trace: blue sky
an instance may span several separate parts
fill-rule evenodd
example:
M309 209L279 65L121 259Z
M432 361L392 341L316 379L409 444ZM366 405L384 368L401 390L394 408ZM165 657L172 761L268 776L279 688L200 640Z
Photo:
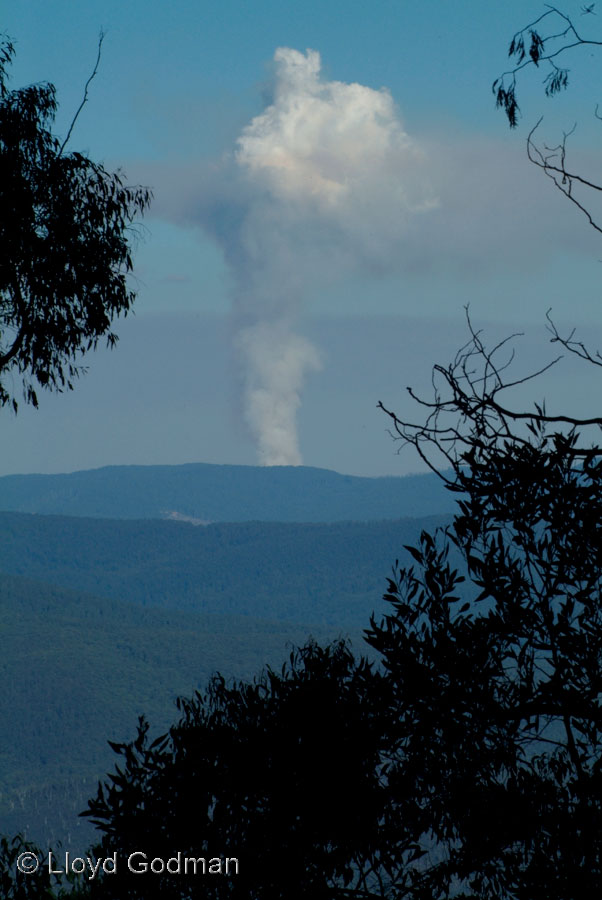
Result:
M398 456L375 404L380 400L405 411L407 384L427 384L431 363L447 361L464 338L463 305L470 303L473 319L494 336L525 329L524 362L548 358L543 317L547 308L589 338L600 333L600 245L594 232L525 158L526 133L543 112L546 140L553 141L578 119L573 158L595 178L598 135L592 115L601 57L589 52L571 61L572 86L566 96L547 101L536 76L521 84L523 119L514 133L494 106L490 83L506 67L506 49L513 32L544 11L539 3L323 0L319 2L140 2L7 0L2 28L17 44L12 86L48 79L56 85L60 107L56 130L65 133L95 59L98 31L106 31L100 68L70 144L155 190L155 199L136 257L137 315L122 324L117 350L88 357L89 372L71 396L43 396L40 411L4 412L0 473L67 471L114 463L297 462L361 474L401 474L421 468L409 450ZM578 409L599 394L589 371L551 377L547 390ZM593 36L602 35L602 15L581 17L579 3L565 8ZM365 129L361 124L361 104L370 108ZM274 62L276 48L288 49Z

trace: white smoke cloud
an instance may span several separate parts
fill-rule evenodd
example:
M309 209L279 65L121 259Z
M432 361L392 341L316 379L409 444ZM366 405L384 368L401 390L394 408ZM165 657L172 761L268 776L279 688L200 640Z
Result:
M320 367L317 349L294 331L307 297L328 284L354 272L383 273L396 269L411 220L435 205L424 174L426 158L406 133L389 91L321 79L319 53L279 47L275 54L274 94L270 105L241 132L235 151L221 169L213 173L213 183L193 214L221 245L234 276L233 309L236 322L235 345L240 356L246 420L256 440L260 462L267 465L300 464L296 420L305 374Z

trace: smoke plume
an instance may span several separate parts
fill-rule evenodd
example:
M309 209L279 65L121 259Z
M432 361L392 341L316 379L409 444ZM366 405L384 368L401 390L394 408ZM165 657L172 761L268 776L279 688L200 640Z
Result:
M321 366L317 349L296 331L307 297L353 272L383 274L397 267L403 242L411 219L434 205L424 174L425 158L405 131L389 91L321 79L319 53L279 47L274 55L275 73L272 97L266 108L243 129L232 155L215 177L210 198L197 213L220 244L233 274L233 308L235 323L235 342L242 373L244 416L258 446L259 461L266 465L295 465L301 463L296 421L305 375Z

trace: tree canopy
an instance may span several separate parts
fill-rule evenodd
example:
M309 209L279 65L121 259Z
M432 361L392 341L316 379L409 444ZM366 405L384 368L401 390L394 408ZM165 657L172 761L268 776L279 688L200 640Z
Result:
M6 38L0 46L0 244L0 405L11 404L16 412L20 390L26 402L38 406L38 389L60 390L72 388L74 378L83 370L78 363L81 354L96 347L101 336L112 346L117 338L111 330L112 319L129 311L135 295L126 278L132 268L131 241L134 220L146 210L152 195L147 188L126 186L121 172L110 173L82 153L65 151L65 144L51 131L57 108L55 89L52 84L36 84L15 90L8 89L8 68L14 54L14 47Z
M378 677L365 660L357 661L344 640L323 649L313 642L294 652L280 673L268 667L255 681L229 684L220 676L213 678L205 692L178 703L183 716L164 739L147 741L148 724L141 721L135 742L113 746L123 762L91 802L86 813L105 835L96 856L118 847L123 860L133 851L143 849L149 860L183 853L184 857L238 858L241 872L228 878L174 878L166 873L144 880L126 871L122 878L104 877L100 897L218 897L329 898L340 884L350 895L368 889L375 864L386 867L381 836L382 783L379 760L382 727L377 693Z

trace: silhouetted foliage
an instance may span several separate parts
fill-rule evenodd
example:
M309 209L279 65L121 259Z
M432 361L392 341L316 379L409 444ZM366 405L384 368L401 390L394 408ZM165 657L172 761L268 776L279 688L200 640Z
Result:
M87 88L97 71L103 38L101 34L96 65L86 85L83 100L62 143L51 131L57 108L54 86L39 84L9 91L7 71L14 55L14 46L7 38L0 39L0 407L9 404L17 412L16 385L21 385L25 402L38 406L37 388L62 391L83 371L77 362L81 353L96 348L99 338L105 335L110 346L118 339L110 330L112 318L128 311L135 297L125 278L132 267L128 235L135 216L142 213L151 201L149 189L125 187L120 172L110 173L81 153L64 153L75 121L87 99ZM22 853L43 854L20 836L0 839L0 895L7 900L66 896L63 889L42 865L35 874L20 874L16 863Z
M133 219L150 204L150 190L125 186L121 172L111 173L79 152L65 153L65 145L51 131L57 108L54 86L47 84L37 84L16 90L7 89L7 69L15 52L12 44L6 40L0 44L0 294L0 405L10 404L17 411L16 384L22 383L25 402L38 406L37 389L58 390L72 387L73 380L83 369L76 363L81 353L95 348L103 335L112 346L117 336L110 330L112 319L130 309L134 296L125 278L132 267L129 240Z
M517 127L520 111L517 96L518 81L524 69L543 67L546 72L544 80L546 97L553 97L568 87L570 68L559 65L559 60L569 57L572 51L589 47L602 47L602 40L596 40L583 34L570 16L553 6L546 5L546 11L528 25L516 32L509 45L508 54L515 64L493 82L492 89L496 99L496 106L504 110L511 128ZM542 122L542 117L530 131L527 142L528 157L586 217L590 225L597 231L602 233L599 217L591 209L592 197L596 197L602 189L599 183L590 177L577 174L571 167L567 167L567 142L575 130L575 125L563 132L561 140L553 146L536 143L535 136ZM594 4L582 7L581 15L595 15ZM601 118L596 105L595 116Z
M240 873L220 878L163 874L144 879L126 872L118 879L107 876L97 889L102 898L241 897L292 898L345 896L368 890L376 875L382 878L393 863L382 835L385 785L380 772L381 734L379 694L380 679L365 660L358 662L342 640L324 649L311 642L293 653L280 673L269 668L253 682L229 685L217 675L204 693L178 703L183 717L166 736L148 744L147 723L141 720L135 742L112 745L123 761L98 792L86 813L105 834L97 855L118 848L122 859L135 849L164 860L181 852L183 857L238 858Z
M542 897L566 900L601 895L602 880L602 447L585 439L587 431L598 433L602 419L547 415L543 405L531 412L513 411L500 395L526 378L506 380L507 362L498 361L506 342L489 351L469 321L471 340L449 367L435 366L433 401L418 400L429 411L425 424L408 423L389 411L397 438L412 444L434 468L440 453L455 474L446 476L449 488L458 495L458 512L450 527L422 536L419 548L412 548L416 566L396 571L387 593L394 610L381 622L372 621L367 641L381 653L392 693L389 784L392 803L405 821L413 816L416 838L433 858L416 876L414 897L440 898L452 887L480 900ZM591 362L597 358L571 339L562 339L552 324L553 339ZM466 576L474 589L471 601L460 601L457 586ZM452 547L464 561L461 574L449 565L448 555Z
M571 17L557 8L546 3L546 11L530 23L515 33L509 45L508 55L514 62L513 68L505 72L493 82L492 90L496 97L496 106L504 110L511 127L517 127L520 110L516 96L518 79L522 71L533 66L539 68L542 64L546 73L543 81L546 96L551 97L568 87L569 81L569 68L558 65L558 58L565 58L575 47L602 46L602 42L583 35ZM592 14L595 3L583 14Z

